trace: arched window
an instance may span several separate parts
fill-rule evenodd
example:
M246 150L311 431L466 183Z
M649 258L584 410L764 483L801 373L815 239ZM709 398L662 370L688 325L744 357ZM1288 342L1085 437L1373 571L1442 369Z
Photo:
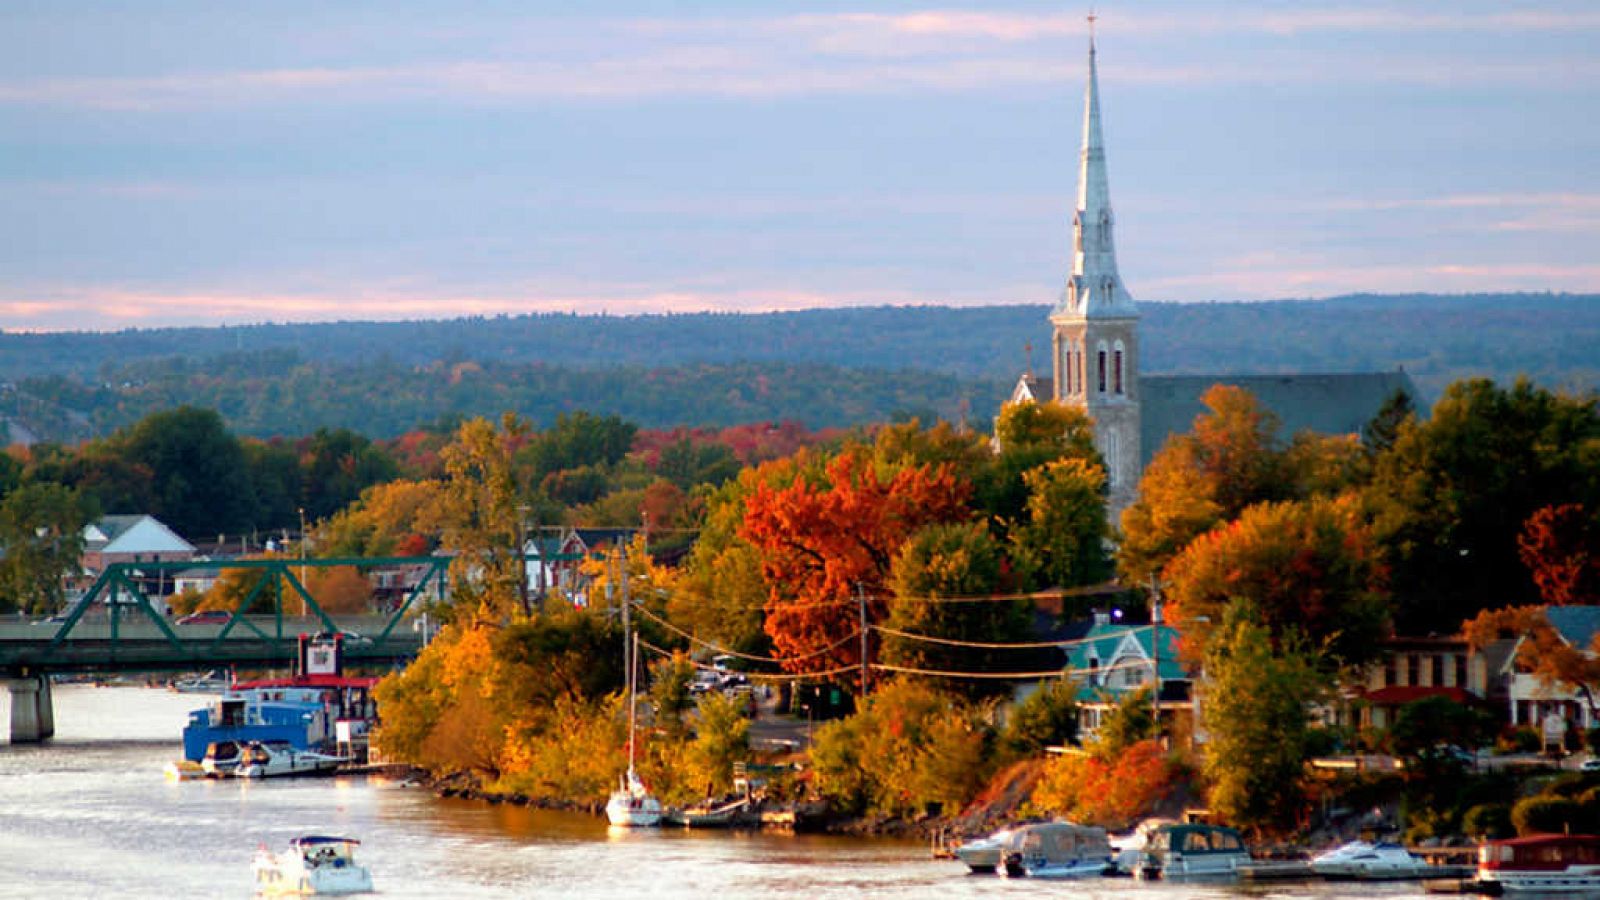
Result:
M1074 391L1073 387L1074 381L1073 375L1074 353L1072 343L1067 343L1065 351L1065 360L1063 368L1063 376L1064 382L1062 386L1063 396L1070 396Z
M1103 210L1100 217L1099 240L1101 249L1110 249L1111 245L1111 219L1109 210Z
M1106 345L1102 342L1098 347L1097 358L1097 391L1103 395L1107 390L1108 368L1108 353Z
M1113 353L1113 378L1114 394L1121 395L1125 394L1124 379L1124 347L1122 341L1117 341Z

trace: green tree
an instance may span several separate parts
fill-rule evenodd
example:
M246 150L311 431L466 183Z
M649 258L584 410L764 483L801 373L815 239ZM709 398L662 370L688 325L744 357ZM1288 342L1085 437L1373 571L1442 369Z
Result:
M1011 529L1014 555L1020 569L1033 573L1036 586L1074 587L1099 583L1112 574L1106 548L1108 533L1105 498L1105 472L1099 465L1080 458L1066 458L1034 468L1022 476L1029 493L1026 521Z
M1005 526L1027 520L1029 489L1024 480L1025 474L1042 465L1066 459L1076 459L1105 469L1094 443L1093 424L1085 411L1077 407L1054 403L1024 403L1004 405L996 424L996 440L1000 448L991 465L974 477L974 502L979 508L989 513Z
M1230 603L1206 651L1202 722L1209 738L1204 746L1203 771L1210 786L1209 807L1226 821L1261 831L1283 831L1298 824L1306 806L1306 766L1310 737L1310 707L1325 694L1325 684L1312 657L1289 636L1276 639L1259 621L1259 612L1248 600Z
M92 518L92 505L78 492L57 484L35 483L12 488L0 503L0 611L19 610L37 614L59 610L63 603L65 578L77 571L84 546L83 529Z
M301 459L303 475L303 507L307 516L315 520L324 519L356 500L367 487L399 478L399 466L387 452L364 436L344 428L331 429L321 428L304 442Z
M112 445L131 463L149 470L152 480L152 507L148 510L178 534L191 536L247 531L256 525L257 503L241 444L226 428L220 415L213 410L185 406L152 414L112 440Z
M998 543L981 521L928 526L911 537L896 554L888 581L892 592L883 647L884 660L891 665L928 671L979 672L1026 671L1040 664L1011 650L959 645L1025 641L1031 625L1030 606L1022 599L992 596L1001 580L1002 554ZM1010 691L1009 685L997 679L932 678L932 682L943 689L978 696Z
M704 694L697 703L698 717L694 738L688 750L692 783L706 784L706 796L722 795L732 789L734 764L750 757L750 722L743 714L740 700L715 692Z
M1457 762L1444 748L1451 747L1475 750L1494 736L1497 724L1492 716L1481 710L1466 706L1447 697L1428 697L1408 703L1399 709L1389 733L1392 748L1397 755L1407 760L1406 772L1443 768L1459 769Z
M1042 683L1022 701L1012 708L1000 736L1000 745L1010 754L1017 757L1029 757L1041 755L1047 747L1073 743L1077 736L1077 723L1076 684L1066 678Z
M1600 509L1600 403L1594 395L1572 396L1550 393L1522 379L1506 389L1482 378L1453 383L1434 407L1428 422L1409 421L1401 426L1392 448L1378 456L1368 501L1375 512L1378 539L1387 552L1396 602L1395 617L1400 631L1447 631L1487 607L1537 603L1537 587L1518 557L1518 531L1540 507L1572 502Z
M615 416L597 416L581 410L568 414L560 414L551 428L533 437L518 454L519 462L530 466L532 479L539 482L552 473L583 466L610 466L620 462L632 447L638 427Z
M1147 686L1136 691L1128 692L1104 718L1096 733L1094 755L1103 760L1114 760L1135 744L1158 736L1153 706L1152 689Z

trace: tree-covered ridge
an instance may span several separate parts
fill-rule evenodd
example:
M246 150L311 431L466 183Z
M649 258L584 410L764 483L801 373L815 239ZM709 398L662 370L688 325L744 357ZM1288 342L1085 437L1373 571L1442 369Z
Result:
M798 418L814 425L855 424L905 408L943 412L968 396L985 419L1011 379L1030 365L1047 372L1047 306L924 307L832 309L750 315L709 313L621 317L548 314L390 323L261 324L238 327L133 330L111 333L0 334L0 403L7 413L53 435L103 433L107 420L126 425L160 400L218 407L247 434L300 433L321 425L350 427L375 436L406 431L420 420L395 411L374 409L370 419L337 419L335 415L362 414L367 403L336 397L337 410L322 406L328 380L358 384L459 375L462 384L409 386L431 411L492 415L513 407L540 421L547 407L605 409L647 425L724 424L761 418ZM1600 296L1537 294L1426 295L1420 294L1251 303L1141 303L1142 369L1148 373L1263 373L1293 371L1387 371L1403 366L1428 400L1460 377L1477 376L1508 382L1521 373L1553 387L1591 387L1600 380ZM294 377L269 389L254 381L272 373ZM121 404L139 410L120 417L104 410ZM541 406L522 397L533 392L550 395Z
M505 362L439 362L412 366L389 361L353 366L308 362L289 350L228 354L201 362L176 356L107 368L98 384L59 375L21 381L11 411L36 439L70 442L105 435L159 411L186 404L219 411L238 434L260 437L307 434L321 428L347 428L375 438L393 437L440 420L515 412L542 426L575 409L623 417L646 428L724 427L753 422L796 420L815 428L855 426L916 415L929 419L990 418L1007 388L1002 379L973 379L929 371L853 369L830 365L775 363L698 363L665 368L620 365L600 369Z

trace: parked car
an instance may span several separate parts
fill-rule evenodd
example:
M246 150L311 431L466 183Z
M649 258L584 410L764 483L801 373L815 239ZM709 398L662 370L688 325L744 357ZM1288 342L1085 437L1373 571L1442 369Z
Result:
M1600 772L1600 757L1592 757L1585 760L1580 764L1579 769L1585 772Z
M176 620L176 624L181 625L204 624L223 624L229 621L232 615L231 611L223 610L204 610L185 615Z

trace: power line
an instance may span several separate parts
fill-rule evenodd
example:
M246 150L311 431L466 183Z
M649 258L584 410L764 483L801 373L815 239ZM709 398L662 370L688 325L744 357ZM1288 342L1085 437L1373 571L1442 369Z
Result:
M860 636L860 630L855 631L828 646L806 654L783 658L759 656L732 650L702 639L656 615L641 605L635 604L635 610L663 627L695 643L723 654L752 661L781 665L786 662L800 661L823 655Z

